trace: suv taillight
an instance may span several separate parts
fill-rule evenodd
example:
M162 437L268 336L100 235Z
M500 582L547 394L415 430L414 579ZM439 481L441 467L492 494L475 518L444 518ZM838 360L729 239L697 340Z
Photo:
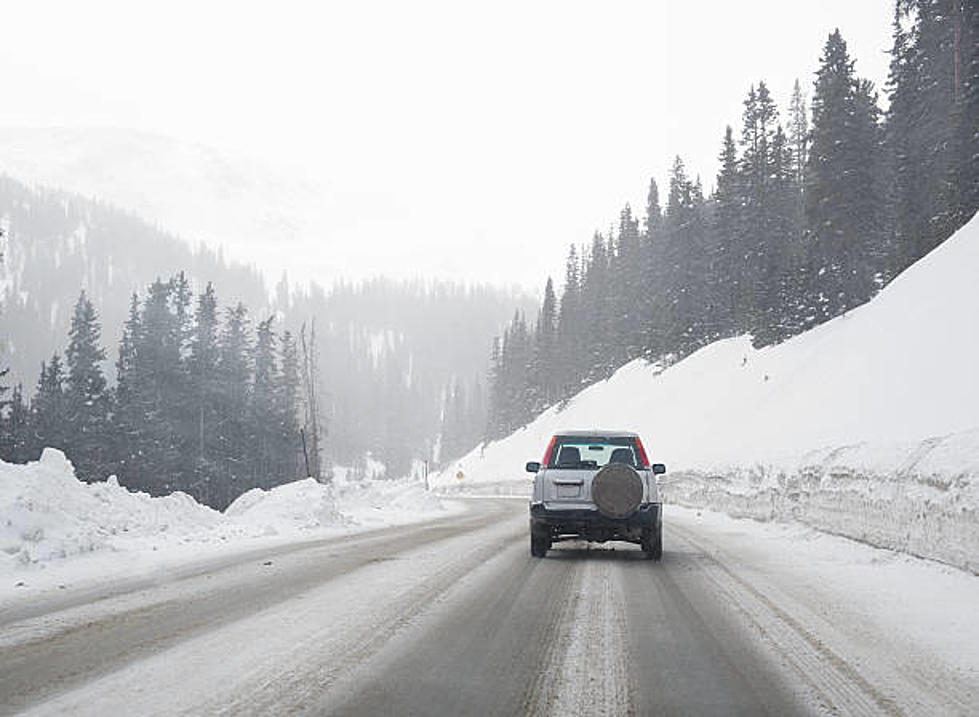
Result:
M649 468L650 464L645 450L641 440L637 435L636 440L636 444L638 451L639 457L643 468Z
M557 440L557 436L555 434L550 441L544 455L542 463L542 467L547 467L551 461L551 459L555 446Z

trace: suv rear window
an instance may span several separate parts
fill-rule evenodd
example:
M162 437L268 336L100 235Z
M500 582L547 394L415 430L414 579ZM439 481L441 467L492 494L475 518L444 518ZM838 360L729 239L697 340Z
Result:
M557 436L546 468L567 469L585 469L600 468L612 462L625 464L634 467L639 467L638 454L635 437L569 436Z

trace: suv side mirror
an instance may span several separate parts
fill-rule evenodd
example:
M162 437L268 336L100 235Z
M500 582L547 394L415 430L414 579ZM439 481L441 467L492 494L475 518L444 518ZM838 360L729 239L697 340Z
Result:
M654 475L661 475L666 473L666 468L665 464L660 463L652 464L651 469Z
M540 462L528 462L526 465L526 471L530 473L536 473L540 471L541 467Z

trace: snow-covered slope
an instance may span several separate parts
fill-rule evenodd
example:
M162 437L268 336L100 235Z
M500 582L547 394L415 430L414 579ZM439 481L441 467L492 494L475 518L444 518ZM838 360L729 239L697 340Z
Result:
M766 492L763 511L753 502L759 490L785 492L792 476L807 475L825 490L829 474L893 479L898 476L954 491L946 508L956 514L976 515L979 499L979 351L979 218L975 218L958 233L898 277L869 303L780 345L755 351L746 336L717 342L664 370L636 360L607 380L583 391L562 411L552 409L506 439L476 449L434 477L433 484L443 487L526 481L522 463L539 458L551 434L562 429L600 427L638 430L655 460L667 463L672 473L691 473L727 479L726 497L741 492L755 496L739 504L702 488L682 494L742 514L770 517L798 514L798 501L780 510ZM839 522L866 518L844 510ZM919 494L912 504L937 500L938 496ZM979 554L978 532L971 544ZM823 526L846 532L837 524Z

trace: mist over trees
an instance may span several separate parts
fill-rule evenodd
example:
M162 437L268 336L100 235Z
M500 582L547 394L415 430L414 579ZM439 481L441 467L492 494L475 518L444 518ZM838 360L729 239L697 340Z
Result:
M246 488L306 473L283 450L267 409L276 402L275 371L289 376L285 402L296 406L299 394L316 393L321 412L297 419L320 427L307 435L314 474L327 476L335 463L365 475L368 455L386 466L387 477L406 475L418 461L454 458L479 443L486 422L484 346L517 306L529 308L533 301L513 291L440 282L367 281L354 285L294 287L284 280L270 294L257 273L202 250L195 253L178 240L123 212L67 193L30 189L10 179L0 179L0 216L8 236L0 275L3 292L0 343L0 458L19 462L37 458L43 445L64 446L85 479L102 479L115 472L126 484L156 493L179 489L219 506ZM302 445L299 426L286 426L295 451ZM175 265L171 280L161 281L150 271ZM219 306L215 287L228 286L227 306ZM303 371L309 356L315 356L315 376Z
M808 98L797 80L783 119L764 80L748 88L739 132L729 125L720 142L718 174L707 196L699 177L690 177L680 156L673 162L662 206L659 185L651 179L642 229L630 206L623 207L617 227L594 234L589 246L571 246L556 311L550 278L536 319L519 312L491 346L487 439L504 437L549 406L559 403L638 357L667 365L718 339L748 333L757 347L777 343L860 305L970 219L979 206L979 4L964 1L900 0L895 5L887 111L880 110L878 88L857 74L840 31L828 35Z
M83 291L75 305L65 357L55 353L43 364L34 397L27 403L19 386L2 423L4 459L15 462L36 460L45 446L62 449L74 464L79 479L93 481L115 474L123 486L161 495L180 490L213 507L223 508L248 488L266 488L304 476L299 417L303 415L295 342L290 334L275 335L267 318L253 330L245 306L239 302L221 312L211 284L195 300L185 275L179 274L170 279L153 281L142 297L133 294L116 361L117 385L111 389L101 367L108 354L101 342L101 324L93 303Z
M4 307L0 324L0 362L10 367L10 380L21 383L36 375L39 363L49 358L55 347L62 346L70 325L74 303L82 288L102 314L106 345L112 352L119 341L131 292L145 288L159 276L169 276L183 271L194 285L203 286L210 280L223 287L232 298L256 308L267 304L267 293L258 270L225 260L220 254L201 246L196 248L127 212L71 193L42 188L33 188L0 174L0 223L6 235L5 261L0 268L0 303ZM110 364L107 372L111 380L115 370Z

